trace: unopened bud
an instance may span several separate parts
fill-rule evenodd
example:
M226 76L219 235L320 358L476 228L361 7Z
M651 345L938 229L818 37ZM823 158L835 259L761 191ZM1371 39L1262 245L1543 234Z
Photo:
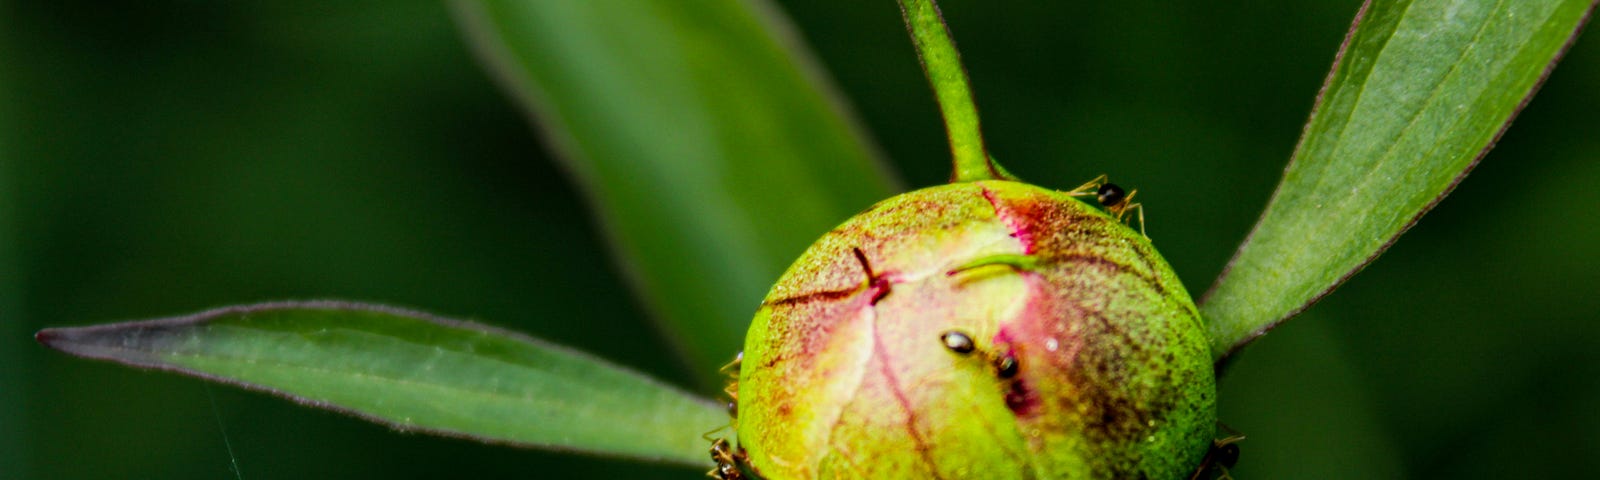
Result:
M749 469L767 480L830 478L918 479L929 478L1187 478L1209 449L1215 426L1215 381L1202 318L1171 269L1140 233L1067 194L1016 182L982 181L933 187L888 199L825 235L804 253L769 293L749 329L738 384L738 443Z

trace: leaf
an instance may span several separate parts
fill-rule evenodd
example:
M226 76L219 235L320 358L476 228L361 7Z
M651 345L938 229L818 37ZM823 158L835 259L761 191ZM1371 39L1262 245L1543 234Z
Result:
M510 332L388 307L337 302L304 302L227 307L182 317L75 328L45 329L35 336L43 344L75 355L191 375L276 394L307 405L339 411L396 428L524 446L602 454L696 466L710 463L701 434L729 421L721 409L707 401L587 355Z
M476 50L502 84L526 107L591 201L635 287L704 380L715 378L716 367L733 357L766 290L809 243L845 219L898 189L778 12L765 1L700 0L696 1L637 0L545 1L462 0L454 3L459 21Z
M1493 145L1577 35L1596 2L1592 0L1449 0L1369 1L1362 8L1336 60L1289 167L1261 219L1202 303L1202 313L1210 322L1213 352L1220 359L1310 306L1369 263L1447 194Z

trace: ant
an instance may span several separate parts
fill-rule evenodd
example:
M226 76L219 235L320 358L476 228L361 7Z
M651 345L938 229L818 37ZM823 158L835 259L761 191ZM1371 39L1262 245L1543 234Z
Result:
M950 330L941 334L939 338L946 349L954 353L965 356L973 353L977 348L975 341L967 334L959 330ZM998 377L1003 380L1015 377L1019 372L1020 367L1017 357L1010 352L1002 356L995 356L985 351L983 355L993 362Z
M751 480L745 473L745 467L746 459L743 451L735 448L725 438L717 438L713 440L710 436L726 427L706 433L701 437L712 443L709 451L710 457L716 465L715 467L706 473L707 477L717 480Z
M1141 235L1148 237L1145 233L1145 221L1142 203L1131 203L1131 199L1135 196L1138 190L1127 191L1115 184L1108 182L1108 175L1102 174L1088 182L1066 193L1070 196L1095 196L1099 204L1120 222L1128 211L1137 209Z
M712 444L709 450L710 457L716 465L713 469L707 472L707 477L719 480L750 480L745 474L743 465L745 462L743 452L738 450L724 438L711 439L711 435L731 427L731 423L701 435L701 437ZM727 407L728 413L733 421L737 421L739 371L743 360L742 350L730 362L718 370L728 378L723 392L730 398Z
M1190 480L1199 480L1203 478L1209 479L1211 474L1215 473L1218 480L1233 480L1227 469L1236 465L1240 457L1240 448L1237 443L1247 438L1225 426L1221 426L1233 434L1227 437L1215 440Z

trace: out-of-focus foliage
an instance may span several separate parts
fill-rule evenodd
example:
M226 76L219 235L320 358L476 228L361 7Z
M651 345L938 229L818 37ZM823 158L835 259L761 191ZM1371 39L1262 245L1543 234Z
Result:
M894 193L895 187L864 137L838 107L803 50L796 53L784 19L765 10L766 1L605 0L528 2L524 1L462 0L451 3L463 32L500 85L528 111L567 166L573 182L585 190L618 262L625 265L634 290L660 321L661 330L710 385L722 381L716 370L739 350L751 312L771 283L816 236L850 215Z
M146 2L114 8L83 2L7 4L0 97L0 203L12 213L0 257L0 389L1 427L5 478L216 478L230 476L220 419L246 478L434 478L469 472L481 478L692 478L698 473L410 435L232 388L213 386L217 411L200 382L52 355L26 336L39 327L166 315L220 305L283 298L336 297L404 304L523 331L686 384L692 374L673 361L616 271L593 222L520 113L470 58L443 6L435 3ZM1377 262L1310 312L1248 348L1222 382L1221 419L1247 434L1239 478L1385 475L1446 478L1559 477L1588 473L1587 457L1600 448L1599 299L1591 295L1600 269L1600 223L1587 220L1600 199L1600 114L1600 43L1581 40L1495 150L1454 193ZM1138 1L993 4L951 1L942 5L972 78L990 148L1013 173L1038 184L1069 189L1101 172L1141 192L1155 243L1194 292L1207 287L1259 214L1291 151L1358 0L1231 3ZM780 1L911 186L941 184L949 174L948 151L937 113L893 2L806 2Z

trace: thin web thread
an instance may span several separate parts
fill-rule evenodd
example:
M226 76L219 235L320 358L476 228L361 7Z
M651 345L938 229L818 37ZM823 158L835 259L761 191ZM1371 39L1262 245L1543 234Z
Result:
M214 416L228 454L232 470L238 480L242 480L242 472L239 467L238 462L227 433L223 422L220 416L220 409L211 388L209 384L202 384L213 408Z

